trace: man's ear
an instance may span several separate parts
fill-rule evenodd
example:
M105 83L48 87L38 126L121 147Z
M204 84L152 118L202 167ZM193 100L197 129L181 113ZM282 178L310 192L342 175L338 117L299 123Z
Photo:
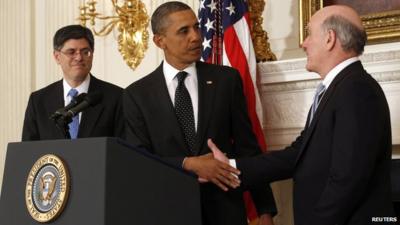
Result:
M163 36L159 34L155 34L154 36L153 34L153 41L158 48L163 49L164 49L165 45L164 46L164 41Z
M336 36L336 32L334 30L330 29L327 32L327 33L325 41L327 50L332 50L335 46L337 41Z
M53 56L57 64L60 64L60 60L61 54L59 51L54 50L53 52Z

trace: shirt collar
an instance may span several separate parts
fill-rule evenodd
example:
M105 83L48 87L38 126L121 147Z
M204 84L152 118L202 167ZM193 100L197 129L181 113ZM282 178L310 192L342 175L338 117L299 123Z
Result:
M167 85L172 82L178 72L182 71L175 68L171 65L165 60L164 59L163 66L163 71ZM182 70L188 73L188 76L192 76L197 74L196 69L196 63L194 62L191 64L183 70Z
M87 75L84 81L78 86L73 89L76 89L78 92L78 94L83 93L87 93L89 87L91 74ZM65 79L63 79L63 83L64 99L66 99L69 91L69 90L73 88L69 85Z
M330 71L328 73L322 82L325 87L325 89L327 89L337 75L345 68L351 64L357 61L359 61L359 58L357 57L352 57L342 62L337 65Z

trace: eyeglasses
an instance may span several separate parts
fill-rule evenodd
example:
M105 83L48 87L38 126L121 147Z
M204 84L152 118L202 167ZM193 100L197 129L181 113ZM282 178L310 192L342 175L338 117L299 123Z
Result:
M83 57L84 58L90 58L92 55L92 50L88 48L84 48L86 49L77 50L73 49L69 49L65 51L57 50L58 51L63 54L69 58L75 58L79 55Z

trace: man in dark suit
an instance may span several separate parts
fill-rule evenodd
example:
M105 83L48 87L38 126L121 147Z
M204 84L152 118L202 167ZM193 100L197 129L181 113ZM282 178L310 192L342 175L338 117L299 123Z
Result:
M75 127L69 129L72 138L112 136L121 136L123 132L122 99L122 88L95 78L90 72L92 66L94 46L94 40L92 32L87 28L77 25L72 25L61 28L57 31L53 39L54 51L53 55L56 61L61 67L63 74L63 79L52 84L31 94L26 111L22 135L22 141L54 139L60 139L65 138L62 130L58 129L50 117L56 110L61 108L68 104L75 96L81 93L88 93L88 95L94 92L100 93L102 96L100 103L85 110L73 119L70 124L70 128L74 122ZM76 92L71 97L71 92Z
M156 45L164 51L165 60L156 70L140 80L127 87L124 93L124 114L127 121L126 132L127 141L136 146L143 147L149 151L160 156L177 167L193 172L199 176L201 181L211 181L225 189L228 185L235 186L239 185L231 183L223 169L226 165L214 159L206 143L207 138L213 138L222 148L227 155L237 157L248 156L260 154L260 149L253 133L246 109L246 105L241 84L241 79L237 71L231 68L207 64L198 61L201 55L202 43L198 20L190 7L180 2L167 2L158 7L152 15L151 23L154 35L153 40ZM225 192L212 183L203 183L201 187L202 217L204 225L243 225L247 224L245 208L241 188ZM251 192L261 218L259 224L272 224L271 215L276 211L270 186L266 183L251 188Z
M312 17L308 26L308 35L303 44L303 48L307 54L307 70L318 73L323 80L317 92L304 129L296 140L286 149L257 157L236 160L237 169L241 171L240 178L243 184L252 184L267 180L272 181L294 178L294 215L295 225L337 225L397 224L398 218L394 217L391 200L390 182L391 140L391 129L389 109L385 96L380 86L364 69L358 58L362 53L366 42L366 34L359 16L351 7L337 5L323 8ZM210 146L216 157L227 163L227 158L217 150L216 146L210 140Z

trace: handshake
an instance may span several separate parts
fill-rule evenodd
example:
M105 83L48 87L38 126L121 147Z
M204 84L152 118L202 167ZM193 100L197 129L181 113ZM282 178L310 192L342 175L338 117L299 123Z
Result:
M240 175L240 171L233 167L229 163L229 159L219 149L213 142L211 139L208 139L207 143L212 152L201 156L189 157L184 160L183 167L186 170L196 173L199 178L197 179L202 183L211 182L215 184L223 190L227 191L231 188L236 188L240 186L240 181L238 176Z

